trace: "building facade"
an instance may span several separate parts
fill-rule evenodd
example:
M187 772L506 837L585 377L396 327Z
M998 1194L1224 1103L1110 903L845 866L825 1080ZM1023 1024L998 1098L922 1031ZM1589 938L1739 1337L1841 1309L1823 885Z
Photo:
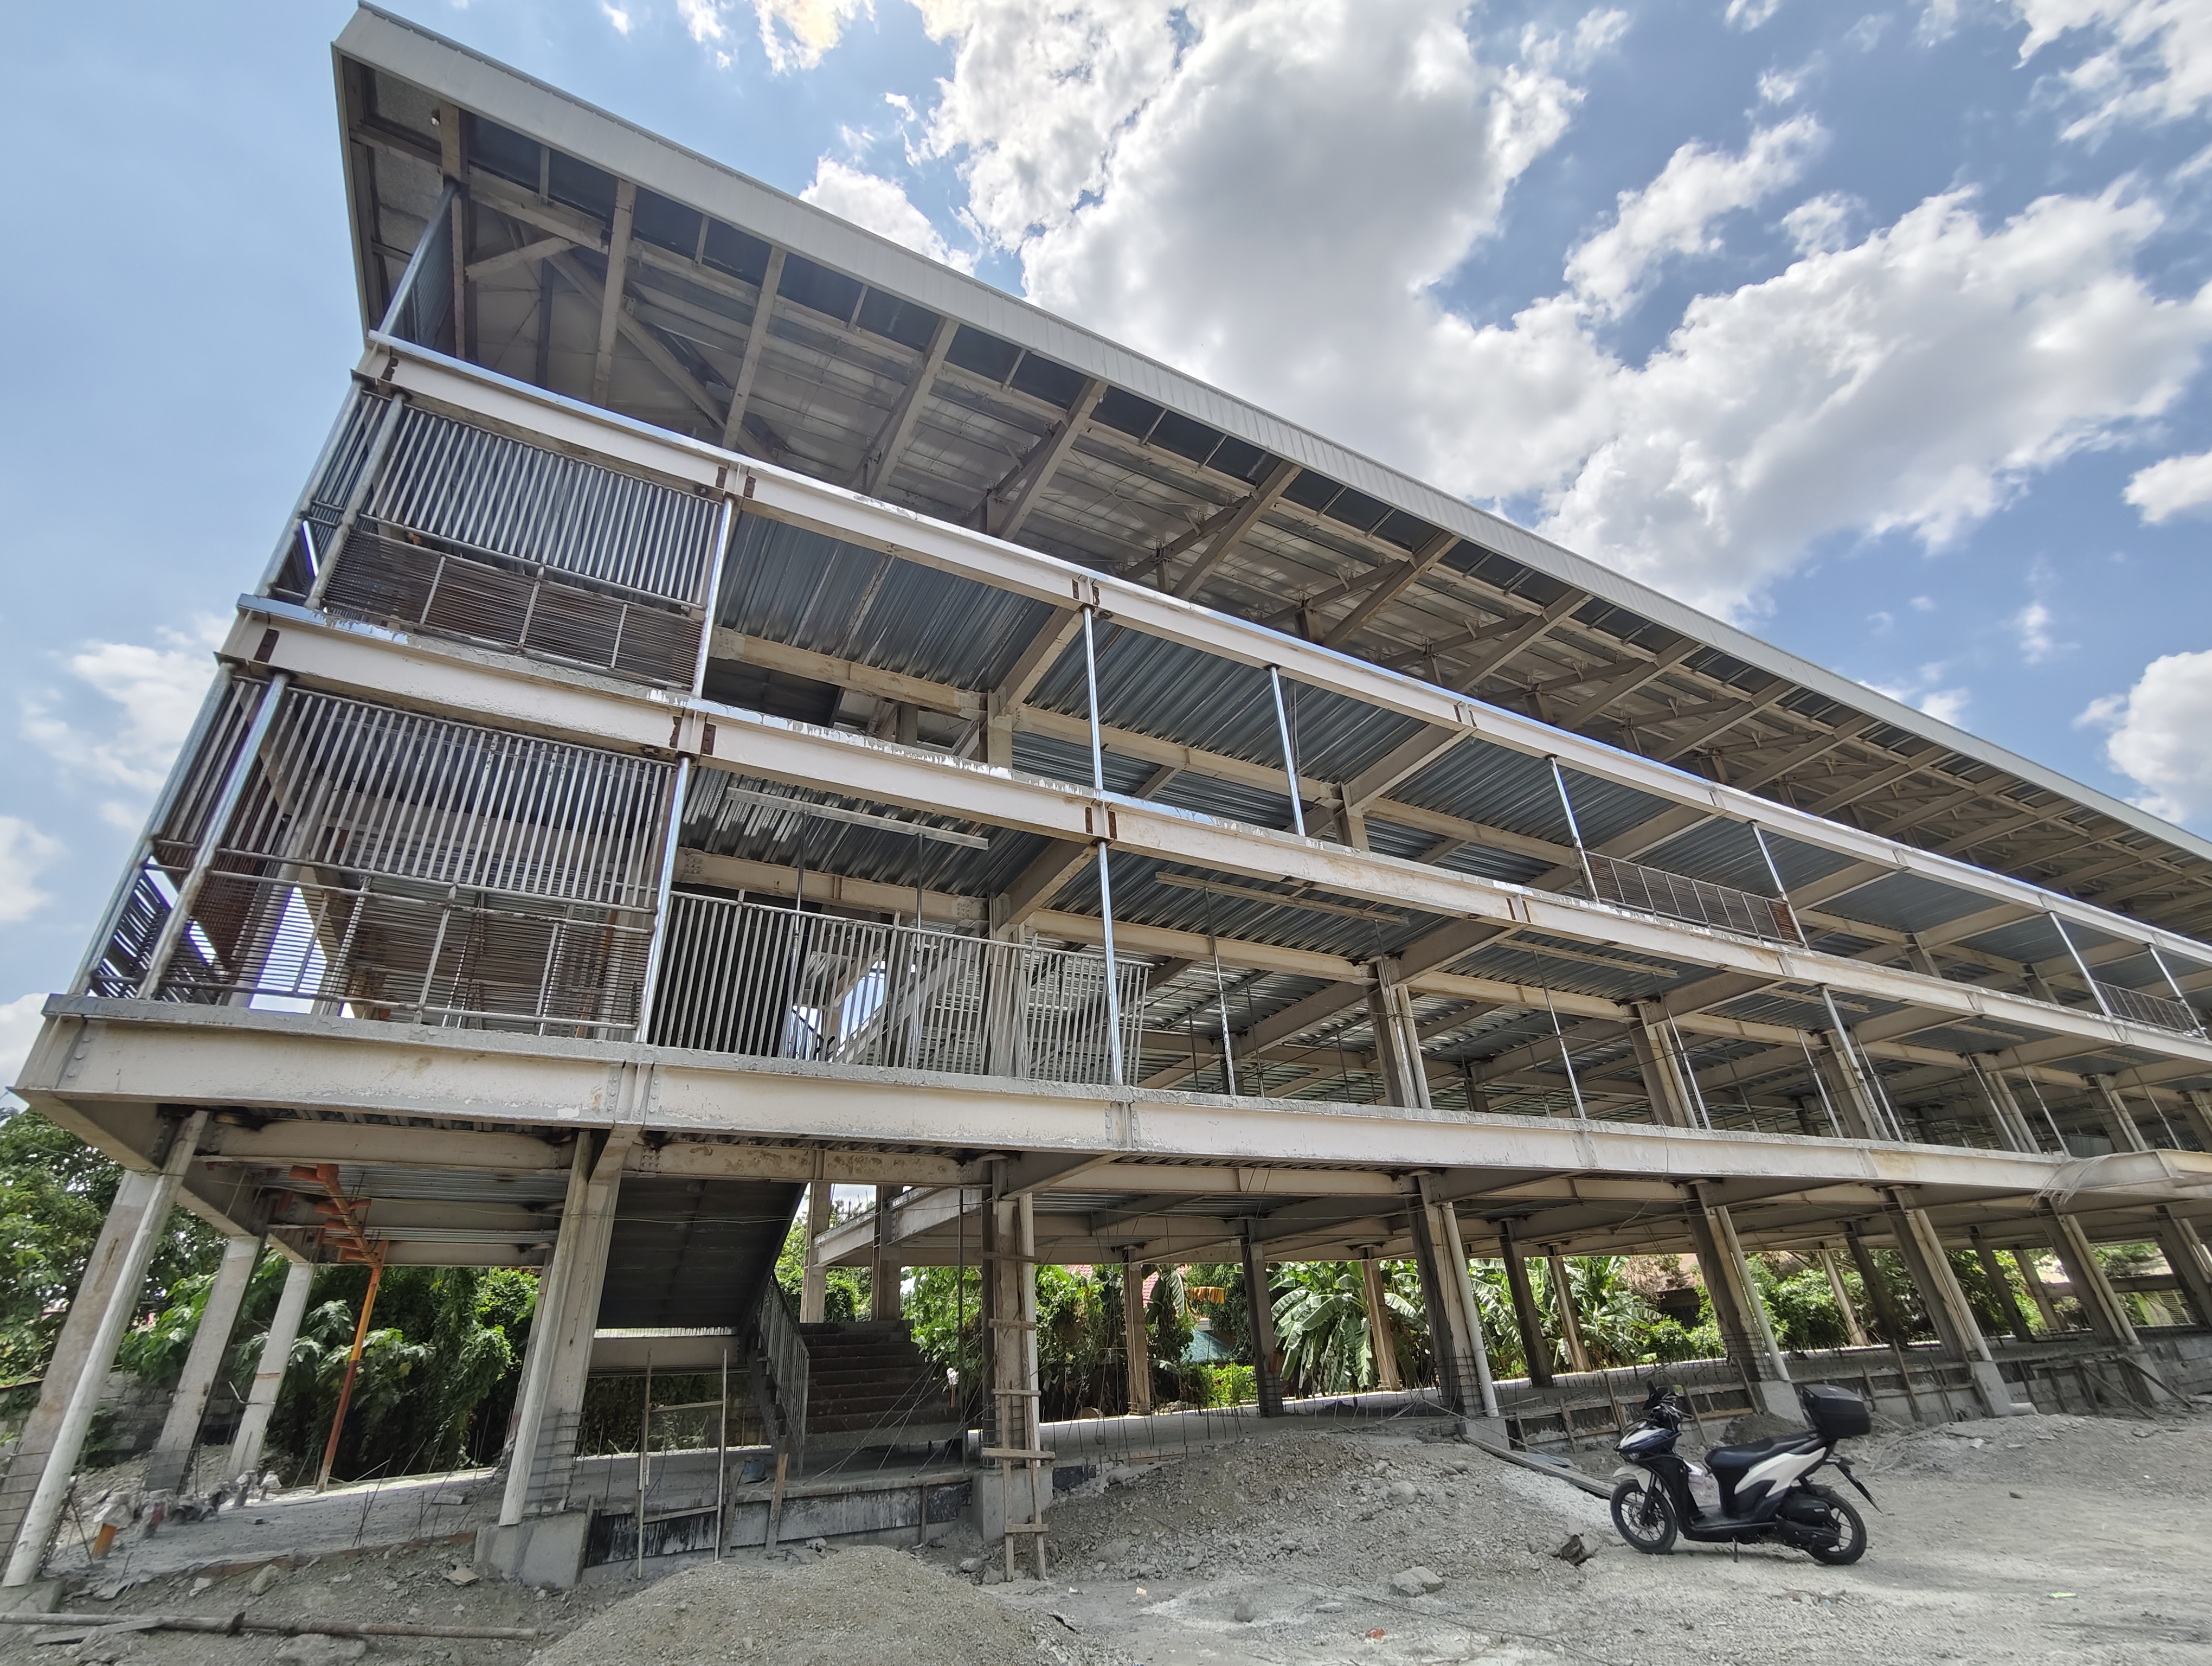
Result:
M2198 1323L2212 1323L2201 1222L2212 1210L2212 1047L2198 1006L2212 979L2212 851L2200 840L1704 617L1513 526L368 7L333 53L365 336L327 443L222 647L209 698L76 981L55 996L17 1091L130 1170L0 1498L9 1583L35 1578L101 1380L171 1206L295 1262L293 1324L317 1263L531 1265L544 1274L502 1494L506 1527L568 1514L576 1411L611 1330L716 1335L755 1362L772 1437L803 1451L821 1265L980 1265L989 1379L950 1426L980 1419L1001 1476L990 1520L1040 1527L1034 1264L1243 1260L1254 1289L1283 1261L1409 1258L1419 1264L1443 1405L1498 1413L1468 1258L1503 1256L1528 1330L1528 1258L1626 1251L1696 1255L1731 1359L1754 1403L1788 1413L1791 1373L1751 1282L1746 1250L1899 1257L1980 1409L2003 1415L2033 1389L1974 1318L1951 1256L2054 1253L2100 1347L2142 1357L2094 1243L2155 1242ZM810 1300L787 1313L770 1277L788 1223L811 1192ZM822 1207L832 1183L877 1187L874 1214L838 1225ZM156 1456L190 1450L195 1365ZM250 1464L275 1387L264 1375L238 1438Z

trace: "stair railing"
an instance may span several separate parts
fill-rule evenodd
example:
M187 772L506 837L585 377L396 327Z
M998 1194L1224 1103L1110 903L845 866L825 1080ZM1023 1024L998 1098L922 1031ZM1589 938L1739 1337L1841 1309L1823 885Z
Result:
M810 1365L808 1349L785 1291L771 1278L759 1304L755 1326L757 1356L761 1366L764 1419L775 1432L778 1450L795 1455L805 1445Z

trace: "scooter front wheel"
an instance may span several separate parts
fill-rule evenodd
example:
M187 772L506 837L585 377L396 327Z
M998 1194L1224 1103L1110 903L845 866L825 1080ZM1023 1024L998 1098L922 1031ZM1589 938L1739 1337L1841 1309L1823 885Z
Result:
M1655 1484L1631 1478L1624 1480L1615 1487L1611 1501L1612 1517L1618 1531L1631 1547L1644 1554L1656 1555L1669 1554L1675 1544L1678 1530L1675 1511L1663 1490Z

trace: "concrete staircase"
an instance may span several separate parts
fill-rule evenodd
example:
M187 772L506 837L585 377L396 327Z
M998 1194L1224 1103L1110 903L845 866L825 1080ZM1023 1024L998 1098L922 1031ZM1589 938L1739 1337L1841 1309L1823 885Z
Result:
M946 1440L962 1432L964 1424L953 1412L944 1371L921 1352L903 1322L863 1321L800 1325L809 1359L805 1445L810 1451L890 1445L915 1445Z

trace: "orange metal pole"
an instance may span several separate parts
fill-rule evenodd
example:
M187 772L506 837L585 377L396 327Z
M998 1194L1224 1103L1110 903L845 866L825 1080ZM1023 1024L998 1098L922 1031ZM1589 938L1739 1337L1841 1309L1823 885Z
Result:
M381 1248L370 1263L371 1271L342 1386L341 1391L315 1485L319 1493L327 1486L354 1387L380 1285L382 1268Z

